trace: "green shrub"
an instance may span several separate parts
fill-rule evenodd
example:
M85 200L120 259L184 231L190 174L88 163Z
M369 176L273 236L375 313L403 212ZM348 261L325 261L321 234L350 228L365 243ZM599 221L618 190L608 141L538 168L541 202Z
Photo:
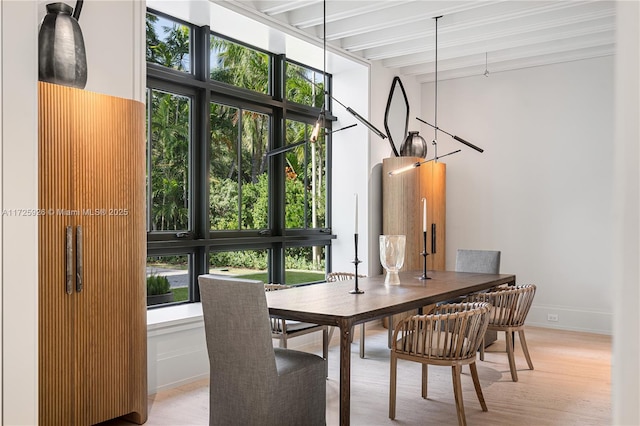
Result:
M158 295L165 294L170 292L170 284L168 278L165 276L152 275L147 278L147 295Z

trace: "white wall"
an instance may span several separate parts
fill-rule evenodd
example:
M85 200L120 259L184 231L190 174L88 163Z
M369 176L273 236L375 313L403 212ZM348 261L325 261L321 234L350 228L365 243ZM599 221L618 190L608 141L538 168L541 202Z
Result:
M438 139L439 155L460 148L462 152L446 158L447 168L447 267L454 268L456 248L502 250L501 271L516 274L519 283L535 283L539 288L528 320L528 324L605 333L612 332L612 265L613 217L612 213L614 104L613 87L613 57L606 57L540 67L440 82L438 88L438 126L485 149L482 155L441 134ZM422 89L423 110L426 117L433 117L433 84L427 84ZM547 313L558 314L559 322L547 322Z
M39 24L45 13L44 1L3 0L1 4L2 77L2 209L32 209L37 207L37 38ZM37 219L32 217L2 215L2 410L0 423L10 425L37 425L37 309L38 303L37 260ZM145 3L138 1L92 1L85 4L80 17L80 24L84 34L88 60L88 90L139 100L143 99L145 83L144 64L144 25Z
M639 145L640 139L640 56L640 4L636 2L617 2L617 53L615 65L616 122L615 147L615 210L614 222L615 245L612 255L614 262L614 309L615 313L612 366L613 425L640 425L640 366L638 359L640 344L640 315L638 309L640 302L640 209L640 175L639 171L640 155Z
M441 155L460 148L462 152L443 159L447 166L447 268L454 269L456 248L497 249L502 251L502 272L516 273L519 283L536 283L539 291L528 319L530 324L611 334L613 307L612 285L613 213L612 207L613 173L612 139L614 126L613 57L595 59L520 70L438 82L438 126L485 149L483 154L473 151L444 134L438 136L438 151ZM434 84L424 84L421 89L419 116L432 123L434 114ZM433 131L426 125L419 126L412 112L409 127L420 129L421 134L432 137ZM383 111L387 100L372 96L372 110ZM371 74L379 77L379 84L390 77L375 63ZM372 170L388 152L372 150ZM558 322L547 322L547 313L558 314Z
M2 378L2 424L13 425L37 425L37 217L2 214ZM37 110L36 106L37 54L37 8L34 2L4 1L2 5L2 127L2 209L27 209L37 207Z

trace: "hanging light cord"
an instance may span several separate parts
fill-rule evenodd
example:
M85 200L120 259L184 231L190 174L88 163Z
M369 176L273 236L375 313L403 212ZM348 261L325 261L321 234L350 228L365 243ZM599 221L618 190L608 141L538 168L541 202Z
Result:
M440 16L434 18L435 20L435 94L434 123L437 128L437 122L438 100L438 19L442 17ZM434 140L437 139L437 129L434 132Z
M323 0L323 88L325 93L327 92L326 61L327 61L326 36L326 0ZM325 125L325 119L324 114L326 102L326 94L323 95L323 104L322 108L323 118L323 128Z
M437 123L438 101L438 20L443 17L441 16L434 17L435 21L435 91L434 89L435 94L434 121L435 125L434 132L434 138L432 143L434 146L434 156L436 163L438 158L437 151Z

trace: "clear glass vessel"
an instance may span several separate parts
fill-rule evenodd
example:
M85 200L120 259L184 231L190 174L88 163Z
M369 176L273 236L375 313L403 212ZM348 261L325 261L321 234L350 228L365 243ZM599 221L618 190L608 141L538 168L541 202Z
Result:
M404 262L405 253L406 235L380 235L379 240L380 260L382 265L386 271L385 285L396 285L400 284L398 273L402 267Z

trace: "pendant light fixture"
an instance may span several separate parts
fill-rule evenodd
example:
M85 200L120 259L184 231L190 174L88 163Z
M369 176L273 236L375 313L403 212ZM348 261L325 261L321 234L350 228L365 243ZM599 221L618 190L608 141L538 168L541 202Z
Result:
M325 111L326 99L326 90L323 90L323 100L320 114L314 126L310 140L313 144L318 140L321 125L322 123L322 127L326 129L325 123L326 115ZM327 57L326 50L326 0L323 0L323 71L322 75L323 79L323 89L326 89L327 78L326 77L326 61Z
M324 82L322 90L323 90L325 97L328 96L340 105L355 118L375 134L382 139L386 139L387 135L374 126L373 124L363 117L350 107L344 104L334 97L326 88L326 60L327 56L326 39L326 0L323 0L323 74ZM324 104L323 102L323 108L312 133L312 142L317 139L321 125L320 120L324 122L325 118L324 113L325 113ZM299 72L299 75L304 79L318 88L318 84L311 80L306 76ZM344 128L354 127L351 125Z
M457 141L481 153L483 152L483 150L467 141L438 127L437 123L438 101L438 20L443 16L438 16L433 18L435 21L435 74L434 97L434 124L430 124L416 116L417 120L434 128L434 138L432 142L434 146L434 157L428 160L420 161L398 169L389 172L389 176L400 174L418 167L423 164L432 161L436 161L440 158L460 152L461 150L454 151L438 157L437 150L437 139L438 131L447 134Z

